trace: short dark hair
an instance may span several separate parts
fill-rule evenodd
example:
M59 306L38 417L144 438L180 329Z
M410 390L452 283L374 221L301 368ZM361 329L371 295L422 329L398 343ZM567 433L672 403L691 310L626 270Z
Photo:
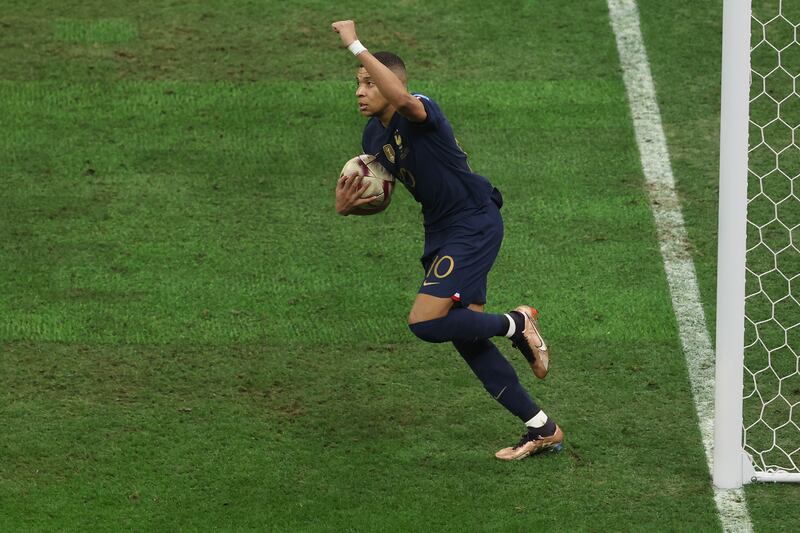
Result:
M404 72L406 71L405 63L399 56L391 52L385 51L380 51L373 54L375 58L379 61L384 65L390 69L398 69Z

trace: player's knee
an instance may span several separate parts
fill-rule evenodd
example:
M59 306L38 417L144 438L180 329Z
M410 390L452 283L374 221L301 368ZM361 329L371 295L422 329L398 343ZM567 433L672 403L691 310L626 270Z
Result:
M417 323L423 322L426 319L417 313L416 308L412 308L409 314L407 319L407 323L409 327Z
M436 319L418 322L409 323L409 328L413 334L425 342L437 343L445 342L451 340L445 336L441 328L441 319Z

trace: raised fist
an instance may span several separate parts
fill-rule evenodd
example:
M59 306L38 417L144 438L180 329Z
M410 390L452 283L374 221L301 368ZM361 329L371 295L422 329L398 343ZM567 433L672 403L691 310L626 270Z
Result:
M339 21L332 23L332 29L339 34L344 45L348 46L358 39L357 38L354 21L350 20L345 20L343 21Z

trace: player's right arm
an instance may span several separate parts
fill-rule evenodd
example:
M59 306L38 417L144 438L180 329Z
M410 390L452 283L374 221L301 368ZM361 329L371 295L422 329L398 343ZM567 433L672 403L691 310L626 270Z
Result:
M372 197L362 198L361 195L367 185L362 183L363 178L355 173L351 175L341 176L337 182L336 189L336 212L342 216L372 214L362 212L357 208L374 200Z
M365 50L356 56L370 75L371 80L390 104L395 107L400 114L413 122L424 122L428 116L423 104L415 97L409 93L403 81L390 69L384 65L367 50ZM339 34L343 44L348 46L357 40L355 24L351 19L332 23L332 29Z
M424 106L420 100L409 93L404 84L395 73L384 65L367 50L357 56L379 90L389 103L393 105L402 116L413 122L425 122L427 114Z

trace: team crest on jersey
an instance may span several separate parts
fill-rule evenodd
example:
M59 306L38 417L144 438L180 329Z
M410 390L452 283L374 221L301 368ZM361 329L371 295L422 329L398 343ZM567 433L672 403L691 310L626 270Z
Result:
M395 153L394 148L389 144L385 144L383 148L384 153L389 161L393 164L395 163Z

